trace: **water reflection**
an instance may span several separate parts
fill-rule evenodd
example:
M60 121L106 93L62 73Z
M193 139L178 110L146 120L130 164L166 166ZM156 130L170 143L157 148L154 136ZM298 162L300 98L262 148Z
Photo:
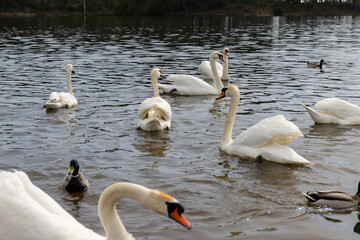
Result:
M139 130L137 132L137 136L136 140L132 144L136 149L143 153L143 156L164 157L166 157L166 151L169 150L171 144L171 140L168 135L169 135L169 131L166 130L162 131L153 131L151 132Z

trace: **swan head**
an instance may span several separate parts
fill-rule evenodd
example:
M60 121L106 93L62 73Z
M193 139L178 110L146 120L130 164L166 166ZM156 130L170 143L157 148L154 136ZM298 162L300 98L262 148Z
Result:
M152 76L153 76L157 78L159 78L161 76L163 78L165 78L165 76L164 76L159 68L154 68L153 70L152 68L151 75Z
M75 74L75 72L74 72L72 64L67 64L66 69L67 72L70 73Z
M223 55L229 56L229 49L228 48L224 48L223 51Z
M218 51L215 51L210 54L210 58L216 59L220 59L222 62L226 62L225 61L223 57L223 54L222 53Z
M75 159L74 159L70 161L70 167L68 171L68 175L70 175L77 176L79 173L79 164L77 160Z
M216 98L216 100L226 97L235 97L240 98L240 91L238 87L234 85L229 85L225 87L221 90L221 94Z
M150 191L150 196L147 200L150 204L149 208L162 215L169 217L188 229L191 229L192 227L190 223L183 215L183 214L185 210L183 206L173 197L167 194L154 189L153 189L151 190Z

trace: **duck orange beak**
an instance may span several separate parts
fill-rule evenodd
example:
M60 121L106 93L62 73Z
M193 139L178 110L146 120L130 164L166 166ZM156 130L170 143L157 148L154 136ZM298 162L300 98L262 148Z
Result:
M192 227L189 221L181 214L179 216L178 212L178 208L177 208L172 212L170 214L170 218L174 219L177 222L183 226L190 230Z

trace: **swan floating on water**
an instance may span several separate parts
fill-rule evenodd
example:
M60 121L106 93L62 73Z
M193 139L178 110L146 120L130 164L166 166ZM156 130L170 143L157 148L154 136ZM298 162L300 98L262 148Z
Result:
M306 164L310 164L312 163L299 155L291 148L286 144L288 144L298 137L303 135L295 124L286 120L282 115L267 118L252 126L243 132L234 140L231 138L235 118L240 98L240 92L239 88L233 85L229 85L223 89L221 95L216 98L231 97L231 102L222 138L220 144L220 149L228 154L235 155L242 157L248 157L256 159L263 159L277 163L288 164L297 164L301 165Z
M144 100L141 104L139 108L138 115L138 119L137 128L148 131L156 131L165 129L169 130L171 125L171 119L172 115L171 108L168 102L159 96L158 84L158 80L159 76L164 77L159 68L154 68L151 72L151 78L153 89L153 93L154 97Z
M174 198L167 194L132 183L116 183L106 188L101 195L98 204L98 209L100 220L105 231L105 237L98 234L80 223L60 206L56 201L31 182L26 173L19 171L10 172L0 171L0 233L1 239L16 240L42 240L46 239L67 240L71 239L78 240L133 240L132 235L127 232L116 210L116 202L123 198L129 198L134 200L162 215L173 219L185 227L191 230L191 224L187 221L183 215L184 209L180 203Z
M45 103L45 107L49 109L66 108L71 108L78 105L77 99L75 98L72 87L71 80L71 73L75 74L72 64L67 64L66 68L67 78L68 93L62 92L52 92L49 97L49 100Z
M224 62L223 56L220 52L216 51L210 54L210 64L211 68L214 78L214 86L212 86L200 78L194 77L190 75L178 74L169 75L167 80L175 82L173 85L167 84L158 84L159 88L166 93L172 93L182 95L215 95L220 94L221 90L224 86L218 75L215 64L215 59L219 59Z
M221 76L221 80L227 81L228 79L229 81L228 70L228 62L229 50L228 48L224 48L222 52L224 59L225 62L224 62L222 66L220 63L216 62L216 67L218 75ZM203 61L199 66L199 70L202 74L202 78L207 80L211 80L214 79L211 68L210 63L210 61Z
M322 110L322 112L313 109L303 104L302 105L307 111L315 123L325 124L326 123L338 124L347 125L360 125L360 106L359 106L337 98L325 98L315 104L315 108Z

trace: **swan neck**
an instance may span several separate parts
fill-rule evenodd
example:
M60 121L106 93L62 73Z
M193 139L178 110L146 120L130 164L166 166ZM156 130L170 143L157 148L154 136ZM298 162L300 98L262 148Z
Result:
M154 76L156 75L151 75L151 79L153 88L153 96L155 97L159 97L158 82L158 77Z
M228 113L225 125L224 131L220 145L221 150L222 149L226 146L232 142L232 134L233 126L240 98L239 94L235 96L232 96L231 99L230 107Z
M130 240L131 238L125 227L122 222L117 212L116 208L116 204L120 199L125 198L130 198L135 200L141 203L146 206L145 199L146 201L146 193L148 189L142 186L130 183L117 183L110 186L104 190L100 197L98 207L99 216L106 235L106 240Z
M69 70L67 70L67 80L68 92L72 95L74 95L73 92L71 80L71 71Z
M220 78L217 71L215 58L211 57L210 58L210 65L212 73L214 80L214 87L220 92L224 86L221 80L220 79Z
M228 72L228 54L227 56L225 53L224 58L225 63L223 63L223 72L221 78L223 80L227 80L229 79Z

